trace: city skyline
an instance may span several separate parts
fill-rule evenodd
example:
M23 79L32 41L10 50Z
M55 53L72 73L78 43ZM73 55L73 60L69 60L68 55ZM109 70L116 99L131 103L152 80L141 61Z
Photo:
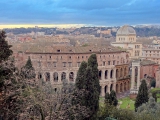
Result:
M0 24L0 28L4 28L6 25L10 26L10 27L15 25L28 26L42 25L49 26L105 26L121 26L125 24L133 25L140 24L160 24L159 19L159 14L160 10L159 5L160 5L160 1L156 0L122 0L124 1L115 0L114 2L110 0L103 0L99 1L95 0L89 0L91 1L83 0L76 1L72 0L67 0L67 2L63 0L22 0L24 1L18 0L8 0L4 1L0 1L0 13L1 17Z

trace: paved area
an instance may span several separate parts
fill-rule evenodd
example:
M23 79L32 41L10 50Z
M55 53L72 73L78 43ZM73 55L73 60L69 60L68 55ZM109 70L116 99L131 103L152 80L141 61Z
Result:
M117 94L117 97L118 99L123 98L129 96L130 90L128 90L128 91L120 93Z

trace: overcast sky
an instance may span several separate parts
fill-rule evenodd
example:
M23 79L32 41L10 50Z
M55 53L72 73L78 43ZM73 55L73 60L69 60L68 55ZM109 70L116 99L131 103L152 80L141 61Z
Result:
M111 26L118 25L122 25L127 24L131 25L140 24L160 24L160 0L0 0L0 24L55 24L75 24L98 25Z

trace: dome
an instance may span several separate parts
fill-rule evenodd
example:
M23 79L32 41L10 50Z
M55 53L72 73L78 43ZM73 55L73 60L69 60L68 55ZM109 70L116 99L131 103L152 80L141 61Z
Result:
M118 29L117 34L118 35L136 35L136 33L134 29L130 26L126 25L122 26L122 27Z

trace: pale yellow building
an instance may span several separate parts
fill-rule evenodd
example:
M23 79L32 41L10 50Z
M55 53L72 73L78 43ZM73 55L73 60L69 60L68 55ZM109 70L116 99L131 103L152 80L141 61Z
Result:
M112 42L111 45L114 46L120 47L126 49L129 53L129 55L130 59L137 58L141 57L142 53L142 43L136 41L136 33L134 29L131 26L125 25L123 26L122 27L118 29L116 36L116 42Z

